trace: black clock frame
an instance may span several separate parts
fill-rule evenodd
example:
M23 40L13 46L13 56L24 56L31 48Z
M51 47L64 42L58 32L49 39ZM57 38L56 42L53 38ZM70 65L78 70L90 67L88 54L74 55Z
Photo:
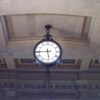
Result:
M51 66L55 65L60 62L62 55L62 49L58 42L57 42L51 38L51 39L46 40L48 39L44 39L38 42L34 47L33 52L34 58L38 64L45 66ZM58 46L60 49L60 54L59 58L55 61L51 63L44 63L37 58L35 52L35 51L37 47L40 43L45 42L43 41L49 42L49 41L53 42L58 45Z

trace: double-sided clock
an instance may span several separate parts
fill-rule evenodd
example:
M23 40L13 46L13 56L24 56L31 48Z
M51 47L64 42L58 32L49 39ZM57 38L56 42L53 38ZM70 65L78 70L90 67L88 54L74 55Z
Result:
M60 44L59 46L59 42L58 44L55 40L53 40L51 35L50 35L48 30L52 27L49 25L47 25L46 28L47 29L46 33L47 33L44 37L44 39L38 42L35 46L33 51L34 57L37 63L47 66L47 65L51 65L49 66L57 64L60 60L62 55L62 50Z

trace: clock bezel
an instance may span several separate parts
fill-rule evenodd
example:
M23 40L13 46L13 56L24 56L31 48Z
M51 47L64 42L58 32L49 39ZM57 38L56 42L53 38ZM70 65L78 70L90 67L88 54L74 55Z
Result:
M56 40L50 39L52 40L46 40L44 39L40 41L34 46L33 52L34 58L36 61L37 62L39 63L37 64L41 64L45 66L50 66L55 65L61 60L62 54L62 49L58 42L54 41ZM59 47L60 51L60 57L59 55L58 59L51 63L45 63L39 60L36 56L36 55L35 51L38 45L42 43L43 42L53 42Z

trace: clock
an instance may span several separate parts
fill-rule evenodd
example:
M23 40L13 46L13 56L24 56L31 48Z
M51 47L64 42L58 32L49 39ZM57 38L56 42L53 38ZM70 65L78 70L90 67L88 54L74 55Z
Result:
M50 33L50 30L52 26L51 25L47 25L45 26L46 32L45 36L44 34L44 39L43 39L35 45L34 49L33 50L34 59L35 59L38 64L46 65L47 66L51 66L56 64L60 61L62 54L62 50L59 44L60 43L57 43L53 38L52 40L52 35L48 33Z
M49 66L57 64L60 60L62 55L62 50L60 46L56 41L48 39L49 40L45 40L45 39L41 41L36 44L33 51L34 55L34 57L37 63L38 62L40 64L48 66L46 65L51 65Z

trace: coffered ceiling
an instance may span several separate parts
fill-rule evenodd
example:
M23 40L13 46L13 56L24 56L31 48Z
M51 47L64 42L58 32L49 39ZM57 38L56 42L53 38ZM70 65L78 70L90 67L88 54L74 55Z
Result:
M42 2L39 0L30 1L22 0L20 2L16 0L13 1L9 0L1 0L0 3L0 57L3 58L9 59L22 58L33 58L33 54L32 51L36 42L37 42L41 39L42 39L45 32L44 26L47 24L51 24L53 27L52 31L51 29L51 34L53 35L54 39L60 43L63 49L63 59L81 59L82 61L81 69L87 70L90 63L91 59L99 59L100 49L99 51L100 43L100 36L99 34L100 30L99 25L100 27L100 15L98 12L100 8L100 2L97 0L93 0L89 1L85 0L75 0L73 3L73 0L66 0L60 1L54 0L56 1L43 0ZM8 61L7 61L5 62L10 62Z
M43 0L40 4L40 0L31 1L33 0L26 2L28 1L23 0L19 1L15 0L13 2L10 0L1 0L0 3L0 55L1 59L5 59L6 65L7 65L9 69L15 69L16 64L14 63L14 59L18 59L25 58L34 59L33 56L33 50L34 46L38 41L42 39L45 33L45 28L43 27L47 24L51 24L53 27L51 31L51 33L53 37L61 46L63 50L63 54L62 59L75 59L73 60L81 59L81 63L80 68L82 70L88 70L90 65L91 59L93 59L93 61L98 60L99 62L100 48L100 36L99 34L100 30L99 25L100 27L100 13L99 15L98 11L100 8L100 2L97 0L88 1L84 0L74 0L76 1L70 0L56 1Z
M6 25L9 41L18 40L29 39L29 40L33 38L34 39L38 38L38 37L42 38L45 33L45 26L47 23L52 25L53 27L52 32L51 30L51 34L52 34L54 38L60 38L62 40L69 39L82 40L87 39L88 33L89 33L90 21L92 19L87 18L89 17L81 16L68 15L56 14L34 14L28 15L28 14L26 15L20 15L4 16L4 21L6 24Z

